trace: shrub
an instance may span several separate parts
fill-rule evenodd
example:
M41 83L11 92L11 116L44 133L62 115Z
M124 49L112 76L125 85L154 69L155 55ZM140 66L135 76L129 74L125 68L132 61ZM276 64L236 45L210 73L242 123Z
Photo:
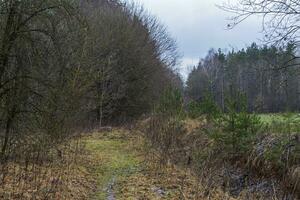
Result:
M218 145L222 145L229 153L234 154L244 154L250 150L256 137L256 135L262 127L262 124L259 117L255 114L251 114L247 112L247 105L244 100L243 96L239 95L237 99L227 99L226 106L227 112L215 121L216 125L219 128L208 135L216 141Z
M300 161L300 147L298 139L299 135L291 135L288 137L284 134L280 134L282 135L278 135L274 136L274 138L272 142L269 146L265 147L264 155L264 159L265 159L270 162L277 168L283 170L288 170L291 166L295 166L299 165Z
M188 116L193 119L195 119L201 116L202 114L201 106L200 103L193 100L189 102L188 105Z
M216 118L221 114L220 110L218 106L215 102L211 95L212 94L206 94L203 100L199 102L193 101L190 102L188 106L188 113L191 118L197 118L201 116L202 115L206 115L207 119L210 120Z
M177 89L172 88L168 88L164 93L155 109L150 121L149 125L146 131L147 136L151 143L152 147L159 151L164 161L171 159L171 155L178 149L180 149L181 143L181 138L186 131L185 130L183 120L185 116L183 105L183 98L180 91Z
M202 114L204 114L206 115L208 120L216 118L218 118L221 112L218 106L215 102L211 94L207 94L204 98L205 99L201 102L200 106L202 109Z
M160 99L156 107L155 112L156 114L163 115L166 117L171 118L175 118L182 119L185 117L185 113L183 107L183 102L184 104L182 93L179 89L171 87L170 87L166 89L165 90Z

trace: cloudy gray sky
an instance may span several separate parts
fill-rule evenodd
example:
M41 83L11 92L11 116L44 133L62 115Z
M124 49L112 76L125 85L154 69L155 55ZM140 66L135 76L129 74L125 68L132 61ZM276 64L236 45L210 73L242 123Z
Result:
M226 27L230 14L220 10L215 5L229 0L134 0L137 2L143 4L148 11L159 18L162 23L167 26L170 33L176 40L180 51L183 56L181 66L180 66L182 74L186 77L191 65L197 64L200 58L204 57L210 48L220 49L229 49L233 48L238 49L242 48L254 42L259 43L259 38L261 38L261 22L256 18L249 19L234 29L232 30L227 30ZM231 0L232 3L238 0Z

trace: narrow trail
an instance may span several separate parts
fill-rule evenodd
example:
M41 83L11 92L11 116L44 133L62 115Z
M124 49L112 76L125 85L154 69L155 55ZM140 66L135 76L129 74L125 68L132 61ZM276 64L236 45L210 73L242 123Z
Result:
M220 188L212 188L201 185L192 172L185 168L180 169L176 166L162 166L154 159L145 152L145 144L142 138L123 130L116 130L108 133L95 133L89 136L84 139L85 147L88 152L92 164L87 165L89 172L96 181L95 184L97 187L90 196L90 200L136 200L140 199L149 200L157 200L166 199L170 200L187 199L196 200L213 199L220 200L226 199L230 200L245 199L248 194L241 193L242 195L238 197L227 192ZM235 170L232 174L234 180L240 183L240 176ZM233 187L233 189L242 189L238 187ZM257 193L253 191L254 197Z
M152 200L169 199L184 199L185 193L196 194L190 191L195 183L187 173L188 172L179 171L172 168L158 169L160 170L155 169L155 166L145 161L145 155L143 151L144 143L142 143L132 135L125 131L114 131L109 133L97 133L84 139L85 146L94 161L92 167L89 167L90 173L93 174L96 179L97 189L90 196L90 200L109 200L148 199ZM190 199L195 199L191 197Z
M113 177L113 179L109 183L107 187L107 196L108 194L107 199L108 200L115 200L115 195L113 190L115 185L115 177Z
M91 137L85 140L86 148L92 153L94 158L98 161L93 167L92 171L97 177L97 189L96 193L91 196L91 200L97 200L101 199L106 200L116 200L116 187L118 186L118 182L120 182L138 171L140 163L139 159L135 152L128 148L131 148L130 142L126 139L118 132L113 132L108 135L104 134L98 134Z

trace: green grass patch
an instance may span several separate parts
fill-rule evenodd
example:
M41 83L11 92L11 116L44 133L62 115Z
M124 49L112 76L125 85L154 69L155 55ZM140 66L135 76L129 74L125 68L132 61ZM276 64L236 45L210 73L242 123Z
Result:
M270 124L274 122L286 122L291 121L295 122L300 122L300 114L298 113L278 113L276 114L259 114L259 116L262 122L268 124Z
M300 132L300 114L298 113L279 113L277 114L260 114L259 116L262 122L266 127L267 128L266 131L273 133L287 135L294 133Z
M86 146L87 150L91 151L94 155L94 157L98 160L98 164L93 167L92 172L97 178L98 191L96 193L91 199L107 199L107 194L106 190L105 190L112 180L114 179L117 181L124 178L138 170L140 161L137 157L134 151L130 151L131 145L126 139L122 139L118 137L103 137L99 138L90 138L85 141ZM116 134L115 132L111 134Z

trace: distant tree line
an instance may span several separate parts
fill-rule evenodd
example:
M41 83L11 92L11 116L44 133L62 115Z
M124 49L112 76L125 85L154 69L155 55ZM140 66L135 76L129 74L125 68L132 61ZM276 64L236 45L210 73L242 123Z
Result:
M68 138L78 129L112 123L120 123L132 120L151 110L152 106L159 98L165 86L175 85L182 88L182 82L174 68L177 64L178 54L176 44L156 18L151 16L140 7L115 0L48 0L38 1L0 0L0 153L2 164L17 156L23 160L39 160L51 148L55 147L62 141Z
M295 56L296 52L296 46L290 43L284 48L273 46L264 46L260 47L254 43L245 49L237 51L233 50L225 53L219 49L218 51L210 50L207 56L199 62L198 66L194 67L188 78L186 92L189 99L202 102L208 94L219 106L224 112L225 108L225 102L227 98L234 98L241 92L246 96L248 111L253 112L271 112L300 111L300 78L298 60Z

